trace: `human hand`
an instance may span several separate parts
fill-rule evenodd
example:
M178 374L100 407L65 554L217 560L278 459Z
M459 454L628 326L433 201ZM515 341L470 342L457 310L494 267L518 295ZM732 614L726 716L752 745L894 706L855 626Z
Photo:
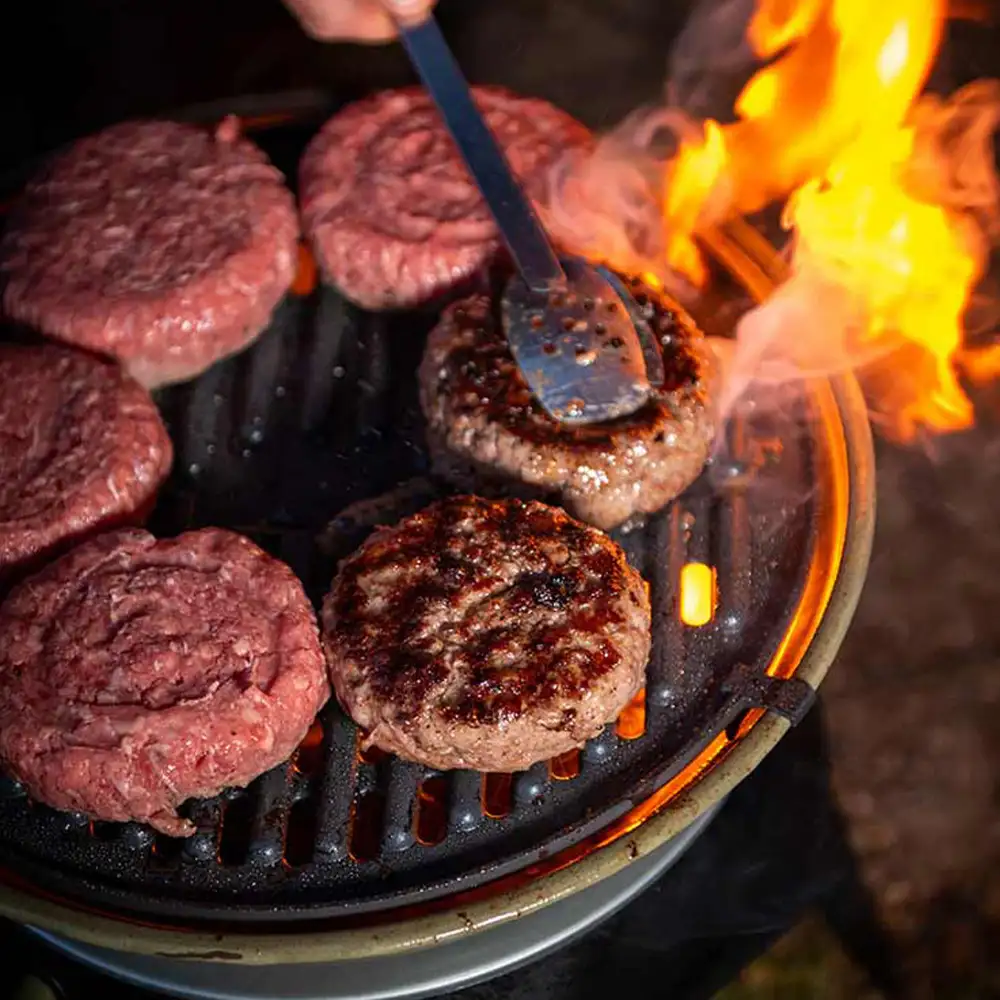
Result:
M352 41L368 43L383 43L395 38L397 34L396 23L419 23L431 10L437 0L283 0L308 34L322 41Z

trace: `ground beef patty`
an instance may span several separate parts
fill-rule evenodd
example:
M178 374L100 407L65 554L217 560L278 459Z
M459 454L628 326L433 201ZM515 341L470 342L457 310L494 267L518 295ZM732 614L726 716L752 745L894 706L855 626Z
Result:
M294 277L298 230L293 200L280 175L258 148L238 135L236 119L227 119L214 132L172 122L132 122L116 125L76 143L29 184L0 244L0 270L5 282L3 301L7 314L55 338L118 358L142 384L150 386L192 378L217 360L245 347L260 333Z
M31 346L0 344L0 519L0 579L8 578L78 537L139 518L148 510L170 469L173 454L170 440L150 395L116 365L80 351L53 345Z
M158 541L142 530L114 531L84 544L16 588L0 608L0 758L35 798L61 809L75 810L103 820L141 820L170 835L189 835L195 828L175 811L187 798L212 796L227 786L241 786L291 755L329 693L314 611L292 571L241 536L213 528Z
M335 690L343 706L367 734L367 743L437 769L462 768L503 772L520 770L582 744L616 716L643 685L650 642L650 608L644 583L615 544L600 532L572 520L562 511L537 503L463 496L442 501L390 528L379 531L342 565L322 609L324 645Z
M662 347L667 378L653 399L634 414L605 424L571 427L557 422L540 408L509 352L496 305L487 296L475 296L452 306L430 336L419 373L422 408L428 423L428 441L437 471L464 489L489 490L496 488L529 496L555 494L571 514L608 531L634 514L654 512L679 494L698 476L708 456L715 431L716 366L709 346L689 318L646 289L636 293Z
M497 229L438 112L423 88L386 91L344 109L327 122L308 148L300 164L300 196L304 225L325 275L349 298L367 309L402 308L427 300L475 272L500 246ZM497 87L476 87L474 97L530 197L542 202L546 197L549 169L566 149L590 142L589 132L571 117L542 100L521 98Z

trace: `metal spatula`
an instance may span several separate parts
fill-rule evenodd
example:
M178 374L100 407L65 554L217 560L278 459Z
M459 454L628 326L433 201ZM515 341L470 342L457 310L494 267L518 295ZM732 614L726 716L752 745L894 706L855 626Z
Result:
M519 273L508 283L503 300L504 329L514 358L538 402L553 418L570 423L595 423L626 415L643 406L653 386L663 381L662 360L647 325L624 285L612 273L575 256L558 259L496 140L482 118L464 78L433 17L416 24L397 23L401 39L414 66L438 108L492 214Z

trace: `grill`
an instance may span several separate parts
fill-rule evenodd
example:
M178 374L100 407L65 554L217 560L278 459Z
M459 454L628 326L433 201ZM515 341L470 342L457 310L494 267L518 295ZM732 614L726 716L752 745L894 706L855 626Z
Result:
M793 723L808 709L856 601L870 538L870 442L853 386L820 383L780 408L750 407L732 422L705 474L679 500L644 524L615 536L652 588L653 646L646 689L619 720L581 750L512 776L430 772L374 752L358 753L358 730L331 701L289 764L267 773L250 787L187 807L199 831L186 842L158 836L144 826L98 823L33 804L9 778L0 788L0 912L63 929L80 908L161 928L238 936L352 932L457 909L457 930L477 927L484 901L577 865L609 845L626 844L626 857L645 852L640 830L656 828L659 841L683 827L757 762L785 728L774 715ZM421 507L446 490L428 472L414 375L434 313L365 315L327 288L305 285L281 305L270 328L254 347L189 384L162 392L158 400L176 446L176 468L149 525L159 535L211 524L239 529L294 568L318 603L340 559L373 528ZM743 233L743 249L721 235L714 244L718 272L709 292L690 308L703 327L728 326L774 279L763 253L752 259L753 233ZM294 122L261 130L256 137L290 178L312 126ZM689 563L708 568L716 594L707 624L687 626L680 615ZM382 933L383 949L428 942L416 934L396 939ZM798 668L811 641L816 655L808 670ZM199 955L258 960L238 951ZM832 600L839 613L823 619Z

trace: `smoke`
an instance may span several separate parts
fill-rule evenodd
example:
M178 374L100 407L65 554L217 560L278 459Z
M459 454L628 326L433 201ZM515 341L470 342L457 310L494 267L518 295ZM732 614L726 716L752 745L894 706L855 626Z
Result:
M675 294L686 294L690 287L666 263L666 251L670 228L665 224L662 201L665 179L669 176L674 156L683 143L698 141L703 127L678 109L667 107L638 109L612 132L600 138L592 151L573 151L556 166L551 177L546 207L542 209L546 226L560 244L587 258L604 260L622 272L652 274Z

